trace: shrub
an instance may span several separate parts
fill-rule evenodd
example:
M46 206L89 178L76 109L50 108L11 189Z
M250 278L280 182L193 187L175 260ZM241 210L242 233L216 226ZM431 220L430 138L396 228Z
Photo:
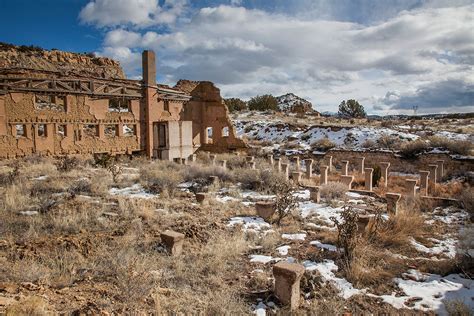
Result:
M78 167L80 163L79 159L76 157L72 157L66 156L58 159L55 163L56 166L58 171L64 172L68 172Z
M358 220L358 213L350 206L345 205L343 211L341 214L341 221L334 217L329 218L335 223L338 231L338 237L337 244L339 248L343 249L343 254L345 258L348 266L352 260L354 250L357 244L357 232L358 228L357 224Z
M210 176L217 176L220 181L228 181L232 179L231 174L224 168L217 166L194 165L184 170L184 180L187 181L208 182Z
M348 190L347 186L342 183L338 182L329 182L326 184L321 186L320 193L321 193L321 197L325 198L328 203L329 203L334 200L340 200L345 198L345 194Z
M228 98L230 99L225 99L224 101L230 112L234 112L246 110L247 108L247 103L244 101L238 98Z
M248 102L248 106L249 110L258 111L274 110L278 110L278 102L274 96L270 95L261 95L263 96L258 96L251 98Z
M431 147L438 148L442 148L448 150L452 153L462 155L469 155L474 148L474 144L469 141L459 140L452 140L445 137L433 136L428 139Z
M314 149L320 151L324 151L324 152L336 147L336 144L333 142L328 138L322 138L312 143L311 146Z
M143 186L149 191L153 193L166 193L170 195L168 196L173 196L176 189L177 185L183 181L183 176L181 170L180 165L167 161L156 161L155 163L151 164L145 168L140 168L140 178Z
M465 210L469 212L471 217L471 222L474 218L474 189L470 187L468 187L461 192L460 199Z
M108 154L97 154L95 155L94 156L94 166L98 167L107 168L113 163L114 158L112 155Z
M400 149L401 145L401 142L399 138L394 136L387 135L383 135L377 139L377 143L380 149L381 148L382 148L394 150Z
M277 217L276 221L275 221L278 226L281 224L282 219L290 214L297 208L298 204L297 198L294 196L295 186L289 182L275 182L271 187L272 192L276 195L275 201L275 205Z
M409 159L413 159L417 158L418 155L426 151L429 147L427 143L421 140L415 140L417 141L409 142L403 145L400 151L400 155L404 158Z
M362 147L366 149L369 149L376 148L377 144L376 142L370 139L366 139L362 144Z

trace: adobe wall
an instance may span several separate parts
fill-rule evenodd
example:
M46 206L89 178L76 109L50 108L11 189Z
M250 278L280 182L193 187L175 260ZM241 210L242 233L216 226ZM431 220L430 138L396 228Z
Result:
M186 103L182 117L185 120L191 120L193 123L193 143L201 147L201 149L213 152L225 152L229 150L236 150L246 148L244 141L237 137L235 129L229 116L229 112L220 94L220 90L210 82L199 82L190 92L192 99ZM208 137L208 128L212 128L212 138ZM226 131L228 135L223 135Z
M428 164L435 164L437 160L443 160L446 172L455 174L459 173L474 172L474 159L453 159L450 155L441 153L430 153L422 155L417 159L404 159L391 152L366 152L342 150L333 150L328 152L323 156L319 155L313 157L322 165L329 155L333 157L333 164L338 165L344 160L350 160L349 169L355 169L357 158L361 157L365 157L365 166L369 168L375 167L377 165L381 162L391 162L390 171L412 173L418 173L419 170L428 170Z
M84 95L65 95L66 103L64 111L44 109L38 109L35 105L35 93L10 92L0 97L0 152L0 158L13 158L36 153L42 155L57 155L87 153L130 153L141 150L140 137L140 100L131 100L131 111L125 113L109 112L108 99L92 99ZM91 136L85 133L84 126L94 125L97 129L97 136ZM123 136L123 125L135 128L135 136ZM106 136L104 132L106 127L111 128L116 127L116 135L112 137ZM25 134L24 136L17 136L16 125L23 126ZM44 126L46 130L46 136L39 136L39 126ZM58 132L60 126L64 129L66 135L62 135Z

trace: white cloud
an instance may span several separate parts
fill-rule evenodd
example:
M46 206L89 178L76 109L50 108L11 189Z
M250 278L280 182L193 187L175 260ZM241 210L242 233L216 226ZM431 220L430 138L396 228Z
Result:
M158 56L160 74L171 81L183 78L214 81L220 86L224 95L248 98L257 94L268 93L278 94L292 92L308 98L322 110L333 110L342 99L353 98L365 101L369 111L383 111L389 109L382 99L389 91L397 91L400 100L408 93L417 93L423 97L431 96L430 102L441 95L426 92L423 87L441 82L448 76L464 83L472 70L474 47L474 34L471 29L474 16L474 6L449 8L431 1L429 7L423 6L419 9L403 12L385 21L368 26L356 23L325 20L310 20L241 7L223 6L200 9L188 22L179 25L168 33L159 33L150 29L143 33L120 30L112 30L105 36L103 54L112 53L120 56L129 68L139 69L140 63L136 56L141 48L154 49ZM454 89L454 84L439 84L445 89ZM123 54L123 47L131 48L128 54ZM130 67L133 59L138 67ZM421 106L430 107L426 102ZM458 92L450 96L460 96ZM464 106L458 102L457 107ZM405 107L397 107L402 111Z
M158 0L92 0L79 12L79 17L82 22L96 25L100 27L106 27L124 25L131 25L135 27L148 27L154 25L174 23L176 19L183 11L187 0L166 0L162 6L160 6Z

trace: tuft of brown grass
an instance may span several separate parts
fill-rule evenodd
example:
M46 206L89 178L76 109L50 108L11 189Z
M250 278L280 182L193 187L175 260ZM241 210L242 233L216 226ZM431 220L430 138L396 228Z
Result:
M41 316L50 315L54 315L54 313L49 310L49 306L45 299L41 297L37 296L31 296L25 298L14 304L8 307L5 314L6 316L23 315Z
M375 238L382 248L406 248L409 244L409 238L412 237L414 238L421 237L426 233L426 227L423 216L418 212L405 210L401 210L395 215L391 215L387 222L384 223L376 233Z

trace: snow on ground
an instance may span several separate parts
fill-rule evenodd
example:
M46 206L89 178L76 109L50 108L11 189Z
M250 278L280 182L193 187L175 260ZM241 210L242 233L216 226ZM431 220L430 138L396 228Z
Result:
M252 139L269 142L275 144L292 141L297 141L304 149L308 150L315 141L326 138L335 143L337 147L341 148L362 149L367 139L376 140L383 136L393 136L403 140L416 140L420 136L406 132L402 132L392 129L386 128L364 127L360 126L348 127L333 130L329 127L314 126L304 131L300 128L284 124L259 120L260 121L250 121L236 120L235 125L238 136L245 136Z
M390 304L396 308L408 308L424 310L433 310L440 315L447 315L443 300L460 300L473 310L474 308L474 280L466 279L457 274L453 274L443 277L439 275L422 273L415 270L410 270L405 275L409 279L396 278L394 281L405 294L401 296L397 296L397 294L377 296L382 298L385 302ZM404 303L410 300L414 306L408 306Z
M109 194L111 195L128 197L129 198L133 198L150 199L156 197L157 195L152 194L145 191L143 187L139 184L134 184L134 185L120 189L118 188L112 188L109 190Z
M318 263L310 261L305 261L302 263L306 270L311 271L317 270L321 275L324 282L331 282L340 290L340 294L343 298L347 299L354 295L366 292L365 290L361 290L354 288L352 284L345 279L336 277L334 273L338 271L338 267L333 260L325 260L322 262Z
M431 214L426 214L425 217L430 218L424 222L428 224L432 224L437 221L442 222L446 224L456 224L461 223L466 220L470 215L465 211L456 207L449 206L444 208L440 207L435 208Z
M301 217L305 218L316 215L318 218L326 223L330 226L333 226L333 221L329 218L334 217L340 221L340 213L344 210L340 207L334 208L325 204L316 203L308 201L306 201L299 204L300 213Z
M429 239L437 245L431 247L427 247L420 243L419 243L410 236L409 242L414 246L417 251L436 256L441 255L447 256L449 258L454 258L456 254L456 247L457 241L452 238L448 238L444 240L439 240L432 238Z
M276 248L276 249L279 253L280 255L284 256L288 255L288 251L291 247L287 245L282 246Z
M337 247L333 245L329 244L322 243L318 240L314 240L316 241L311 241L310 244L315 246L319 248L325 249L331 251L337 251Z
M244 216L242 217L234 217L230 219L228 224L227 225L228 227L232 227L237 225L241 225L243 231L265 232L271 230L272 226L269 223L265 222L263 218L255 216L255 217Z
M457 299L462 301L470 307L474 309L474 281L463 278L460 274L454 274L444 277L434 274L427 274L414 270L410 270L399 278L392 279L401 290L388 295L377 295L370 293L369 289L356 289L346 278L337 277L338 266L331 260L325 260L317 262L307 260L302 262L307 271L319 271L324 282L330 282L338 288L342 297L347 299L354 295L361 294L381 299L398 309L402 308L417 309L434 312L442 315L446 314L443 300ZM294 194L300 199L299 207L300 215L305 221L305 227L324 229L335 229L330 217L340 218L342 207L334 207L321 203L314 203L309 200L309 192L301 191ZM419 251L426 254L426 260L438 261L444 258L453 258L456 253L457 239L452 236L448 236L443 240L431 238L432 247L428 247L411 238L410 243ZM459 224L468 217L466 212L454 207L437 208L431 213L426 213L426 223L437 221L447 224ZM242 216L231 218L228 224L229 228L240 224L243 231L253 231L265 234L272 230L272 226L259 217ZM251 263L270 264L283 260L290 262L298 262L294 257L286 257L291 247L283 244L275 249L280 258L262 254L249 255L249 259ZM269 304L259 300L254 306L253 312L258 315L264 315L269 308ZM329 251L338 251L336 246L323 243L319 240L312 240L308 244ZM290 234L281 234L282 239L304 241L307 236L305 232ZM368 198L356 193L348 192L347 195L354 204L362 204ZM261 195L255 192L248 191L243 196L261 199ZM315 217L321 222L317 224L309 222ZM232 200L224 195L221 199Z
M250 262L257 263L261 263L265 264L274 261L278 261L281 259L279 258L274 258L270 256L262 255L249 255L250 261Z
M306 233L297 233L295 234L282 234L282 236L280 236L284 239L293 240L305 240L306 236Z

